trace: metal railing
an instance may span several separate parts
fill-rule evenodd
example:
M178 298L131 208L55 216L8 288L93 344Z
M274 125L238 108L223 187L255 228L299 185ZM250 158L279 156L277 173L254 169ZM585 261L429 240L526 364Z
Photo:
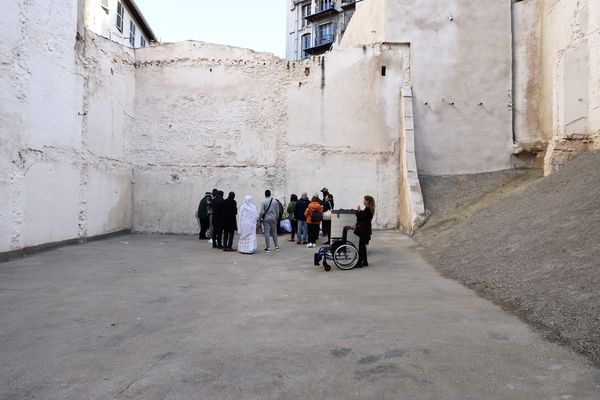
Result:
M315 39L315 43L314 46L319 46L324 44L333 43L335 40L335 35L333 34L323 34L321 35L317 35Z
M321 12L324 11L331 9L335 9L335 2L333 1L327 1L320 4L318 2L315 7L315 13Z

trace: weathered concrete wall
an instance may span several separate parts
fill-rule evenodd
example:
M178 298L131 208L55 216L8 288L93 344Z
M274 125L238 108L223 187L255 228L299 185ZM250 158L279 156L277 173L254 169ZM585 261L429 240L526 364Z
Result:
M256 53L250 50L195 42L184 42L136 50L137 63L136 139L133 145L134 162L136 166L134 189L134 229L139 231L192 233L197 230L193 212L205 192L216 188L235 191L240 204L245 194L251 194L257 200L262 199L265 188L270 188L278 198L283 198L282 171L284 166L279 162L277 148L284 139L287 127L285 94L288 71L286 62L269 54Z
M350 47L354 47L372 43L384 42L386 39L385 32L386 34L385 26L386 22L385 13L386 2L382 0L368 0L360 3L361 7L357 9L348 25L340 44L340 48Z
M134 123L135 71L132 51L99 36L89 33L85 49L85 57L82 61L85 65L86 75L84 112L82 134L83 154L81 199L80 236L87 237L132 228L132 178L131 147Z
M414 103L416 154L419 171L426 174L439 175L465 174L506 169L511 168L512 138L512 111L511 42L511 13L509 1L486 0L475 2L468 0L423 0L418 2L408 1L370 0L357 11L341 43L341 47L353 46L377 41L410 43Z
M512 3L513 92L513 104L514 164L516 168L542 168L547 143L542 134L540 109L542 97L542 86L541 61L542 41L541 41L543 6L539 0L524 0Z
M204 192L216 187L226 191L235 190L239 199L250 193L259 202L266 187L285 203L291 193L315 193L326 185L336 197L336 207L352 208L361 203L363 194L372 193L378 201L377 227L398 227L400 172L401 92L409 65L407 46L372 46L344 50L302 62L288 63L271 55L240 49L197 42L186 42L137 50L136 140L133 147L135 168L134 199L134 229L139 231L192 233L197 230L194 211ZM380 75L383 64L387 69L386 76Z
M310 69L310 76L302 81L291 83L288 93L287 170L286 193L317 189L326 186L335 197L336 208L353 208L362 203L362 196L366 194L374 195L378 208L374 221L377 227L386 228L397 227L399 218L401 170L400 165L404 156L400 149L403 124L402 88L410 83L409 46L382 45L378 44L335 51L304 65ZM386 70L385 76L381 75L383 66Z
M540 122L541 80L541 50L542 10L541 3L537 0L524 0L519 2L514 2L512 14L513 22L513 51L514 125L516 142L525 148L529 148L535 143L543 140Z
M103 130L102 126L112 118L106 116L93 118L98 101L93 93L88 93L88 88L114 79L109 70L98 68L99 59L112 63L114 53L133 60L114 45L92 41L84 46L76 41L77 21L77 1L48 1L30 2L10 1L4 5L0 33L3 39L0 45L0 218L0 253L33 246L119 230L131 226L126 216L131 213L130 196L126 194L130 185L130 170L124 156L110 149L117 130ZM113 69L117 76L112 84L122 88L123 81L117 81L120 74L118 67ZM84 53L80 54L75 49L77 45ZM101 141L112 143L103 147ZM128 73L133 83L132 69ZM112 168L115 163L120 165L117 169Z
M549 141L544 168L547 174L559 168L576 154L600 147L600 37L597 33L600 29L600 3L596 0L558 0L544 3L542 41L543 45L542 58L542 68L543 80L541 110L541 125L544 138Z

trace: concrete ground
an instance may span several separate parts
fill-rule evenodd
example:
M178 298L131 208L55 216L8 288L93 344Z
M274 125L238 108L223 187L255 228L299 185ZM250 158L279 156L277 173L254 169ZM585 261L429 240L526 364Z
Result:
M564 347L544 341L524 324L455 282L443 278L416 253L414 241L396 232L377 232L370 247L369 268L344 271L333 269L330 273L311 265L313 250L285 241L279 253L247 255L212 250L208 244L191 237L129 235L55 250L0 265L0 399L412 399L468 399L563 400L600 399L600 371Z

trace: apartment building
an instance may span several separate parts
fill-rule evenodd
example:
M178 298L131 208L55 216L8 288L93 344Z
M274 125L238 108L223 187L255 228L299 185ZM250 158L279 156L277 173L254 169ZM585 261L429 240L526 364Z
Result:
M133 48L145 47L152 41L156 41L155 35L134 0L86 0L86 18L85 23L86 27L95 33L105 37L123 45Z
M362 0L288 0L288 35L286 43L286 58L290 60L298 60L306 58L312 55L318 55L330 50L341 38L352 16Z

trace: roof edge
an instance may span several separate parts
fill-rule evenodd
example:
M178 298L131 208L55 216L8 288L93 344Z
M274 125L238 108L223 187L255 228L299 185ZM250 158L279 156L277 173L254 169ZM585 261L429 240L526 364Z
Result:
M137 5L134 0L122 0L126 7L127 7L134 17L139 23L141 28L147 36L149 41L157 41L156 37L150 26Z

